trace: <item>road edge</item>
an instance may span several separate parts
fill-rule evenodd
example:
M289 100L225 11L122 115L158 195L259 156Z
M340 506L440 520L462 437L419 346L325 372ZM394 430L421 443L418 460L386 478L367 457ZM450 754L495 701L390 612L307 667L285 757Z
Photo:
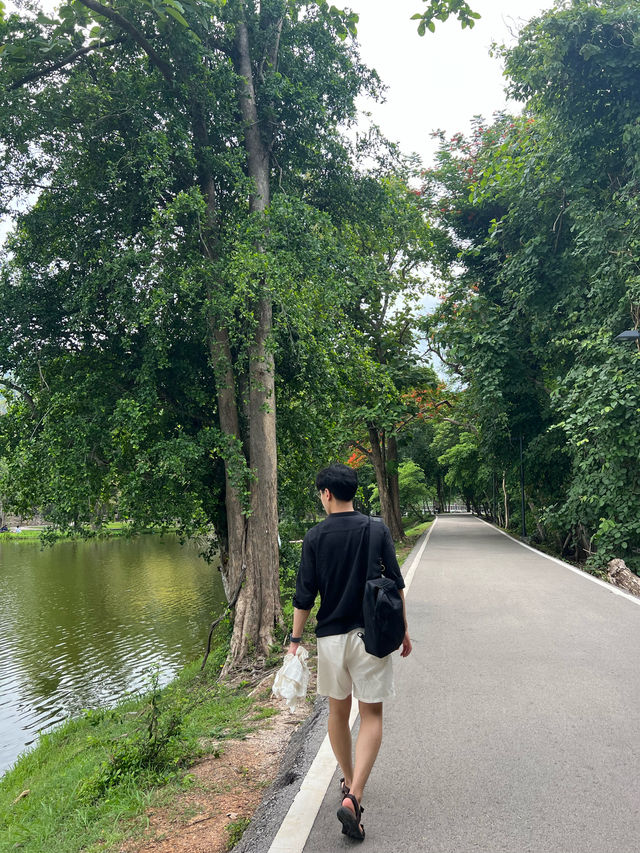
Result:
M256 853L267 848L269 853L302 853L318 813L336 769L336 762L326 733L290 806L268 848L264 846L266 828L259 814L255 826L251 826L247 833L247 842L241 841L233 853ZM405 579L405 595L407 595L431 535L437 523L437 516L426 533L420 538L402 565L410 564ZM326 700L320 696L316 704L322 707L321 711L313 714L308 725L304 725L299 737L294 736L297 742L293 747L294 751L306 745L302 736L324 731L328 712ZM352 728L358 717L357 707L354 703L350 719ZM267 810L273 798L265 797L264 805ZM274 785L280 781L280 790L282 785L282 773Z
M550 555L525 543L480 517L475 515L477 519L491 528L496 532L505 536L515 543L529 550L535 554L543 557L569 570L583 578L599 585L612 593L623 597L635 604L640 606L640 598L634 596L629 593L578 568L556 557Z

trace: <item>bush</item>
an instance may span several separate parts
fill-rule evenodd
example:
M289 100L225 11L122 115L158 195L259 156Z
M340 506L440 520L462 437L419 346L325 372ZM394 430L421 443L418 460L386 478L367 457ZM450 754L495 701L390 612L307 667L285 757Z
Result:
M108 795L109 791L126 780L135 781L144 776L151 785L168 781L185 755L185 742L182 737L183 719L183 708L172 708L171 712L162 708L162 692L159 687L159 675L156 670L151 677L151 691L147 706L140 715L140 725L114 746L110 755L84 783L79 794L80 801L94 803ZM97 724L94 720L95 712L87 712L91 724Z

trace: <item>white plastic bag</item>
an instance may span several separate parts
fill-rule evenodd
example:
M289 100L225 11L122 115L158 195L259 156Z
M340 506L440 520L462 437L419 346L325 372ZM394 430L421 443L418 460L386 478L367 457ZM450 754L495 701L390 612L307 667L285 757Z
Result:
M291 713L295 712L296 708L306 697L309 679L309 670L307 665L308 651L299 645L295 656L289 653L285 655L283 664L275 676L272 692L274 696L284 699L289 708Z

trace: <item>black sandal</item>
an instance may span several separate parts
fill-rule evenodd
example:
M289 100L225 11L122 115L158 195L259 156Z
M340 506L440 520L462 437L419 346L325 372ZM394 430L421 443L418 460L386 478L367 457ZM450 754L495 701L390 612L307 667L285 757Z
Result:
M365 836L365 831L359 820L364 810L359 804L355 796L349 793L346 793L344 799L350 799L355 809L355 814L348 808L341 805L337 812L337 816L342 824L342 833L356 840L364 840Z
M340 780L340 790L342 795L342 799L343 799L350 793L350 789L345 783L345 779L343 776Z

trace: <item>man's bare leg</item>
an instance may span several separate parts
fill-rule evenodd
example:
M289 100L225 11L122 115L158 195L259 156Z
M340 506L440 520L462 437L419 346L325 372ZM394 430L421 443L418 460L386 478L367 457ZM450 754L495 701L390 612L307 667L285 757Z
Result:
M353 778L352 743L349 721L352 700L351 695L340 701L329 696L329 709L328 732L333 752L340 766L347 786L350 787Z
M355 749L355 764L350 791L360 804L362 799L363 791L378 754L382 739L383 703L368 703L359 701L360 726ZM355 812L353 803L346 797L341 804Z

